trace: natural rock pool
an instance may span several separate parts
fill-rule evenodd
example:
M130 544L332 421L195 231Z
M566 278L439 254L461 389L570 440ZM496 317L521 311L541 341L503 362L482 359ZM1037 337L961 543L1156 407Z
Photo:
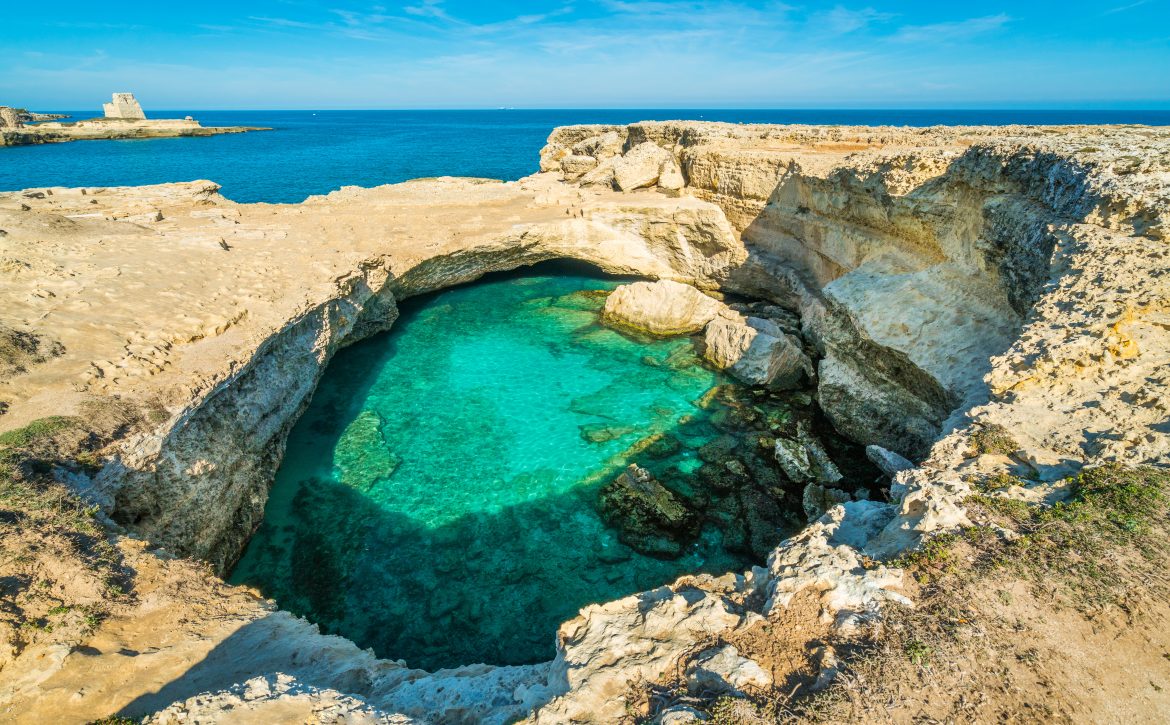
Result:
M748 392L701 365L690 339L636 340L599 325L598 310L617 281L557 269L555 274L498 277L406 303L392 330L341 351L331 363L307 411L292 431L262 524L235 570L232 581L254 585L285 608L384 656L429 669L479 662L519 665L553 657L555 628L589 603L607 601L672 581L683 573L740 571L763 556L784 534L800 525L800 493L777 472L765 434L791 424L795 410L810 408L807 394ZM680 551L639 545L649 556L624 545L599 512L599 491L633 461L648 469L688 508L702 512Z

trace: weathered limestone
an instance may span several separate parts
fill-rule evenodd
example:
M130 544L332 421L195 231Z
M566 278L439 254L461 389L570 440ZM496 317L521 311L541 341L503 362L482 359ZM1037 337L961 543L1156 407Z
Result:
M913 469L915 464L896 453L875 445L868 445L865 450L867 458L887 476L892 478L903 471Z
M102 104L105 118L146 120L145 113L132 93L113 93L112 103Z
M668 337L692 334L700 331L726 307L719 301L714 299L691 286L670 280L660 280L656 282L637 282L617 287L607 298L602 311L602 321L609 325L659 337Z
M988 463L969 456L971 429L988 422L1008 427L1020 447L1002 462L1034 467L1037 478L1109 460L1165 465L1170 456L1167 361L1170 357L1170 260L1165 253L1169 131L1143 128L856 129L673 123L556 131L541 162L551 172L508 185L448 179L339 192L298 205L237 205L220 198L212 183L0 194L2 320L6 328L35 331L65 348L0 381L4 431L114 395L152 415L108 450L101 475L71 479L123 527L152 543L118 537L139 598L121 603L90 639L99 655L36 631L20 656L0 652L0 717L29 722L89 721L137 703L155 711L177 702L189 720L220 715L226 707L294 706L297 714L357 712L359 699L382 716L444 722L614 722L626 714L631 683L676 677L708 645L809 599L822 619L848 632L866 624L889 602L907 603L900 571L880 563L931 534L965 524L969 467ZM428 674L375 657L212 577L199 567L150 553L157 546L204 558L223 568L256 522L288 428L333 350L390 324L397 299L552 257L581 259L612 271L762 297L800 312L804 335L817 351L819 400L840 431L922 463L908 470L893 457L891 501L843 501L771 553L766 564L743 576L687 577L672 585L587 609L559 629L556 660L526 667L472 666ZM563 159L617 147L613 133L627 150L652 142L675 158L686 182L676 198L651 189L621 192L585 180L619 155L601 160L574 185L564 183ZM827 489L832 475L799 436L776 450L798 476ZM259 676L272 695L240 691ZM0 562L0 575L24 574L15 560ZM168 301L142 312L150 294Z
M735 695L743 695L746 691L761 690L772 684L772 678L757 662L741 656L736 648L730 645L724 645L703 651L688 665L685 671L688 689L694 694L708 693L712 692Z
M746 384L784 389L795 388L814 374L812 363L804 352L799 338L786 333L772 321L756 317L747 317L731 310L726 310L716 317L706 326L704 340L705 345L704 358L718 368L726 370Z
M616 187L623 192L656 185L664 169L674 163L673 157L665 150L655 144L647 142L637 146L621 157L614 165L614 179Z

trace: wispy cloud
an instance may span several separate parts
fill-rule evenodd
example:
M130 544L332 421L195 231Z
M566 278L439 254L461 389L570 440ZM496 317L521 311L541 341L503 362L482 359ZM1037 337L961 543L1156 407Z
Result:
M413 6L406 6L402 9L408 14L423 17L429 17L447 21L453 21L453 19L442 7L442 0L422 0L421 4Z
M1148 4L1149 0L1138 0L1136 1L1125 5L1114 7L1106 10L1101 14L1106 15L1110 15L1130 10L1140 6Z
M873 25L888 22L897 16L891 13L881 12L872 8L865 8L856 10L838 6L827 12L813 17L816 24L821 25L831 34L846 34L869 28Z
M894 41L909 43L942 43L962 41L1003 28L1012 19L1007 15L1002 13L997 15L973 18L961 21L921 25L910 25L901 27L893 37Z

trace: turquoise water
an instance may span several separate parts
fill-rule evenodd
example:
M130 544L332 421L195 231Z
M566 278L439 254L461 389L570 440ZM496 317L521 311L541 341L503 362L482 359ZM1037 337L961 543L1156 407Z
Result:
M668 582L685 572L738 570L755 561L745 546L725 546L720 532L710 526L677 560L646 557L623 545L597 514L598 490L634 459L667 478L685 479L702 466L703 447L724 434L707 420L720 411L709 392L727 382L698 363L689 340L635 341L597 324L604 293L619 282L572 274L496 279L451 290L406 307L391 331L339 352L328 369L308 410L292 431L264 521L233 574L234 582L254 584L284 607L377 652L428 669L477 662L506 664L542 661L553 656L555 628L586 604L609 600ZM641 451L662 432L680 443Z
M147 108L148 115L159 118L192 115L207 125L248 125L273 127L269 132L199 138L93 141L0 149L0 191L43 186L106 186L162 183L206 178L220 183L227 198L242 202L298 202L312 194L322 194L346 185L372 186L420 177L446 175L515 179L537 172L540 148L554 126L584 123L625 124L642 120L695 119L750 123L937 125L965 124L1138 123L1170 125L1170 111L1101 110L1097 111L959 110L682 109L450 111L222 111L188 110L157 111ZM91 118L99 109L65 112L77 118Z

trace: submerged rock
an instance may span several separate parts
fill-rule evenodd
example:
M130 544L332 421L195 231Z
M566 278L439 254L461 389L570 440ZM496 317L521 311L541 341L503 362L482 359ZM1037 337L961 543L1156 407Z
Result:
M811 361L803 351L799 338L787 333L771 320L755 317L750 317L728 310L713 319L707 324L704 337L705 359L717 368L726 370L746 384L786 389L799 387L805 380L812 378L814 369Z
M589 424L580 426L581 438L588 442L595 443L601 443L611 441L617 439L634 432L635 428L628 426L618 426L602 424Z
M825 484L833 484L841 480L843 476L828 455L820 441L809 431L806 424L802 423L797 426L796 440L783 437L777 438L775 442L775 456L787 476L796 483L814 482Z
M612 327L622 328L660 337L688 335L699 331L718 314L723 307L722 303L704 294L692 286L668 280L660 280L655 282L637 282L617 287L607 298L602 311L602 322Z
M621 541L641 553L662 558L674 558L682 553L683 546L696 538L699 534L700 520L678 497L660 483L646 470L632 463L622 474L602 489L599 495L600 513L607 523L618 529Z

